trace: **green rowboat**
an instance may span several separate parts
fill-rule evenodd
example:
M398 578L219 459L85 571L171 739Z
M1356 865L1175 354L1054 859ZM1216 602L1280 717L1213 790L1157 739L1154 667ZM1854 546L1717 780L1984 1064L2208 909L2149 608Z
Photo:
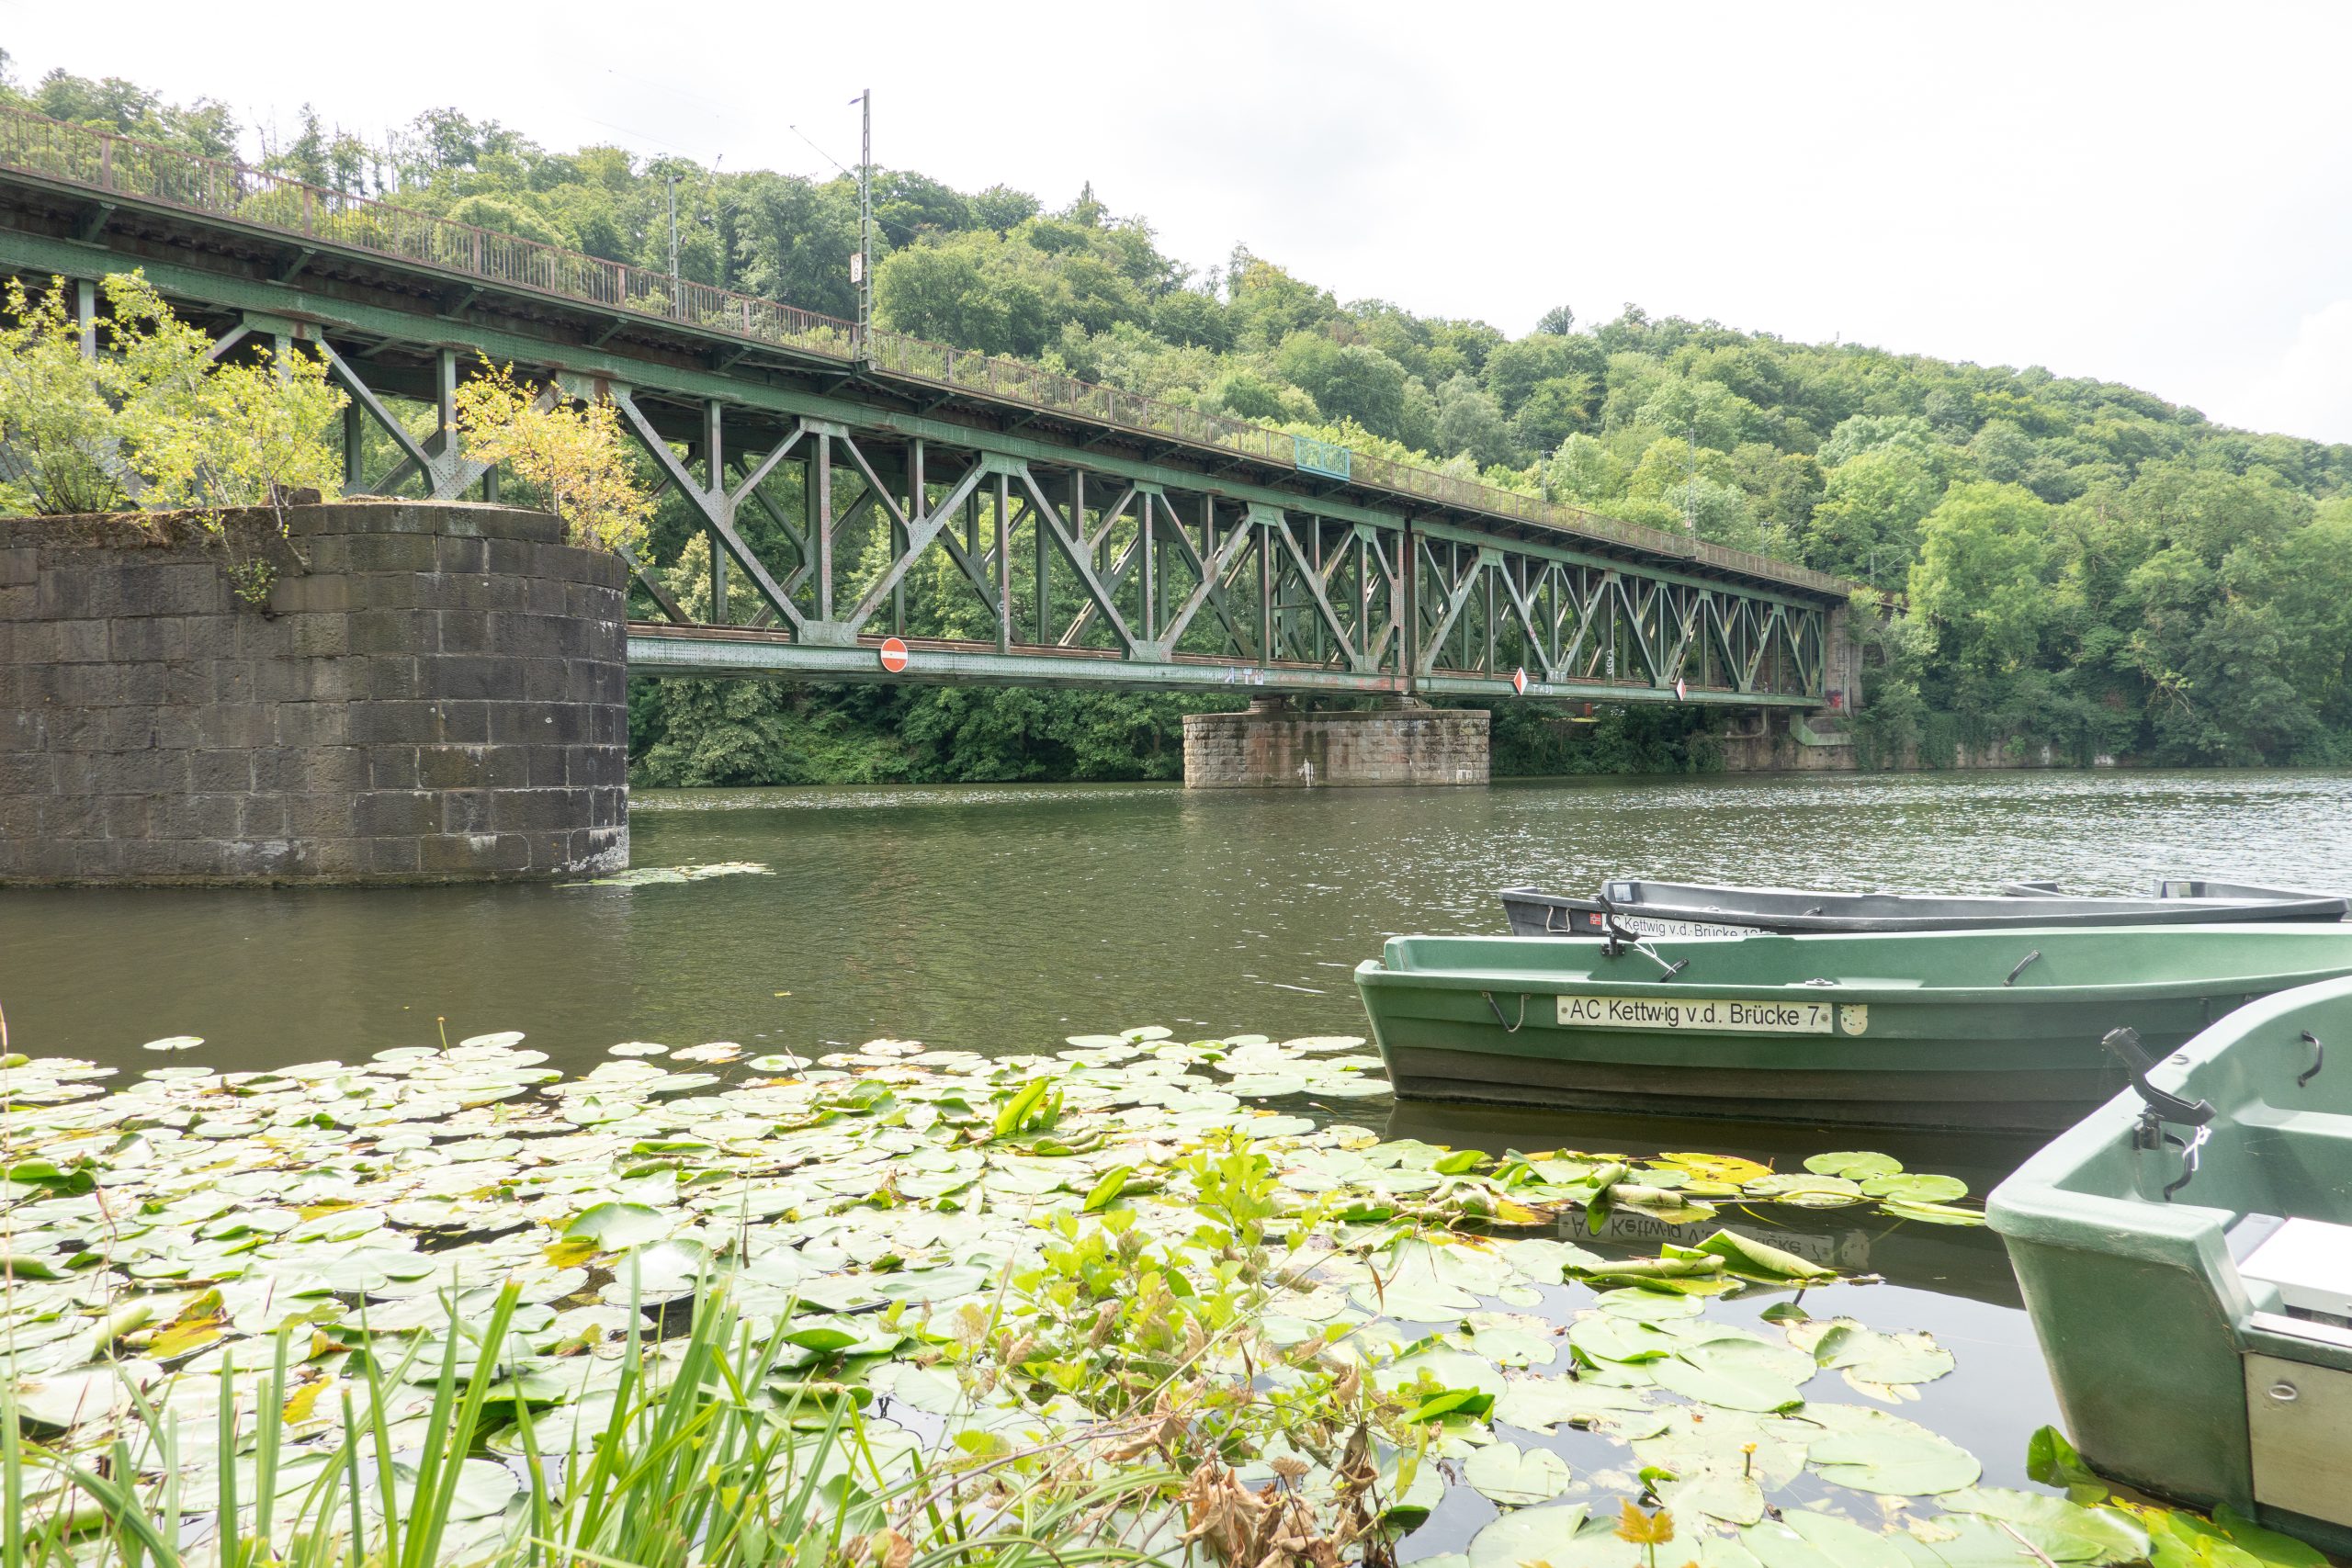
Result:
M1396 937L1355 973L1371 1026L1398 1096L1826 1124L2051 1132L2065 1127L2124 1084L2098 1043L2108 1030L2127 1023L2161 1050L2176 1046L2251 999L2319 979L2352 975L2352 926L2283 923L1680 939Z
M2341 1556L2352 1556L2352 982L2334 980L2275 995L2234 1013L2143 1073L2143 1092L2121 1094L2049 1145L1992 1194L1988 1215L2006 1245L2051 1371L2069 1433L2086 1461L2110 1479L2203 1509L2223 1505Z

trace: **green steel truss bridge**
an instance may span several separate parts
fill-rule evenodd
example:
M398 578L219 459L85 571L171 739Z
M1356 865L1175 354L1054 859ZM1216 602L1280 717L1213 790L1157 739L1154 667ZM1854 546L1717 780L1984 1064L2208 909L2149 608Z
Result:
M1852 585L1792 565L976 354L967 353L38 116L0 112L0 271L74 281L88 321L94 279L137 267L228 355L259 345L319 355L350 399L345 444L350 491L494 498L499 475L464 454L451 415L457 378L486 355L577 398L606 396L710 540L710 582L681 597L639 562L628 653L636 674L884 679L876 646L895 635L912 650L902 679L1499 699L1513 694L1607 701L1690 701L1814 708L1829 702L1831 618ZM388 472L362 471L370 423L397 449ZM423 402L432 428L415 434L385 399Z

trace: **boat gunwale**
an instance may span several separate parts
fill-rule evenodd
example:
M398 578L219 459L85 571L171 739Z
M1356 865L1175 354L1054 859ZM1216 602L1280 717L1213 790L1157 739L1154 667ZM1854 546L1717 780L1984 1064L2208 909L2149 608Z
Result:
M2023 897L1758 888L1724 889L1804 897L1918 901L1918 910L1811 913L1747 907L1635 901L1605 905L1597 897L1549 892L1531 885L1497 888L1493 896L1508 908L1513 902L1590 914L1613 907L1620 918L1747 927L1772 934L1868 935L2040 929L2118 929L2138 924L2174 926L2200 924L2332 923L2352 918L2352 897L2314 893L2278 898L2165 898L2126 895ZM1938 903L1962 907L1930 913L1927 907ZM1586 934L1560 931L1556 936Z
M1825 976L1828 983L1786 982L1775 985L1630 976L1622 979L1586 973L1573 976L1535 970L1470 968L1442 970L1388 967L1387 946L1407 940L1528 944L1528 951L1557 956L1566 942L1587 942L1597 949L1606 939L1590 937L1391 937L1379 958L1363 959L1352 972L1360 987L1374 976L1378 986L1436 990L1501 991L1560 995L1583 990L1619 991L1640 997L1723 997L1730 999L1786 1000L1802 997L1861 998L1896 1002L1915 998L1987 1003L2030 1003L2071 998L2089 1001L2124 997L2165 999L2222 996L2257 983L2270 995L2352 976L2352 934L2335 922L2308 922L2346 940L2346 961L2341 967L2282 970L2186 979L2052 985L1940 986L1926 982L1900 984L1859 985ZM2150 927L2044 927L1989 931L1823 933L1827 940L1851 942L1931 937L2053 935L2075 939L2093 930L2103 939L2146 931L2177 939L2182 932L2210 929L2233 935L2249 934L2243 924L2209 928L2164 925ZM1811 933L1758 933L1754 935L1662 938L1674 951L1684 944L1716 945L1769 938L1802 942ZM2278 936L2279 921L2259 934Z
M2222 1219L2240 1212L2195 1201L2158 1201L2067 1185L2103 1154L2132 1138L2141 1117L2142 1100L2128 1088L2099 1105L2039 1149L1986 1196L1986 1214L1990 1227L2006 1237L2014 1232L2028 1241L2048 1241L2016 1222L2051 1220L2087 1231L2094 1228L2087 1213L2136 1216L2120 1231L2098 1224L2102 1242L2127 1255L2178 1263L2180 1244L2197 1247L2209 1261L2231 1261L2226 1276L2235 1280L2235 1262L2229 1260ZM2169 1094L2186 1095L2192 1077L2256 1030L2272 1026L2315 1004L2352 999L2352 975L2330 976L2270 993L2228 1013L2157 1060L2146 1076L2152 1086ZM2241 1120L2247 1103L2217 1107L2219 1125L2233 1131L2263 1125ZM2160 1239L2167 1247L2133 1249L2134 1232Z

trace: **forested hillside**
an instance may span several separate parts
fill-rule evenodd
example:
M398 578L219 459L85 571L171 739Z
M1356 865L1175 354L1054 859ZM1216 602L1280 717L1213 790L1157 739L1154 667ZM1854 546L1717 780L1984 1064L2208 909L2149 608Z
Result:
M1204 273L1163 254L1143 218L1119 215L1090 187L1060 207L1006 186L963 193L909 171L877 175L876 314L883 325L958 344L1040 360L1088 378L1482 478L1844 574L1901 596L1902 609L1880 635L1864 735L1878 760L2001 739L2164 763L2352 761L2352 447L2235 431L2127 386L1770 336L1624 308L1588 323L1562 305L1516 339L1486 322L1425 317L1384 300L1346 301L1242 247ZM552 152L496 123L443 109L380 145L305 123L267 152L281 171L650 268L668 266L674 192L677 265L685 276L854 315L848 263L858 231L854 184L642 159L610 146ZM652 784L1176 776L1182 698L1020 691L842 689L684 682L639 685L631 701L639 777ZM1498 716L1497 771L1705 765L1693 714L1624 715L1572 731L1518 711ZM220 152L238 132L217 104L175 108L130 86L54 74L8 96L40 110ZM698 546L674 515L662 529L670 566Z

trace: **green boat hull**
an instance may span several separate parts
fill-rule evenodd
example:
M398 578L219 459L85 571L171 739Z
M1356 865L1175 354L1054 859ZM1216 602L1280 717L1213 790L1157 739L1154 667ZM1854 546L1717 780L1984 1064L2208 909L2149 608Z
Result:
M2122 1087L2123 1077L2098 1044L2108 1030L2130 1024L2156 1050L2178 1045L2247 1000L2320 977L2352 974L2352 931L2339 924L2060 929L2021 931L1780 936L1663 941L1610 957L1600 941L1554 938L1397 938L1356 974L1371 1026L1399 1097L1831 1125L2055 1133Z
M2333 1314L2290 1297L2262 1247L2289 1221L2346 1228L2323 1232L2321 1254L2352 1263L2352 981L2336 980L2275 995L2235 1013L2162 1061L2149 1077L2156 1088L2216 1108L2193 1173L2168 1196L2186 1170L2181 1147L2140 1137L2141 1100L2120 1094L2037 1154L1991 1194L1987 1214L2007 1247L2074 1443L2099 1473L2154 1495L2208 1510L2222 1505L2342 1557L2352 1553L2352 1301L2335 1295Z

